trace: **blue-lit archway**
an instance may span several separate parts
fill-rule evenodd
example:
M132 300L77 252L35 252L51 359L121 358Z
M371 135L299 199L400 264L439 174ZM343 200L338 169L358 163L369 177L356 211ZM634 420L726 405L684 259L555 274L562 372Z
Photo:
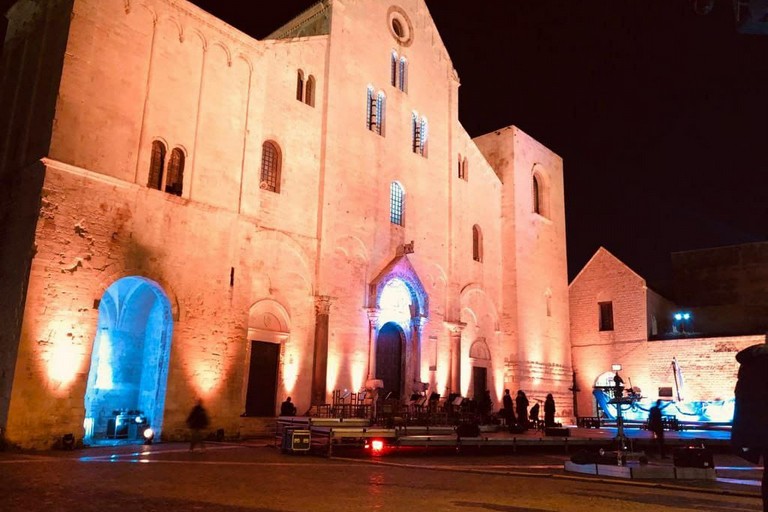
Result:
M406 256L402 255L394 260L371 282L369 299L374 320L371 325L371 345L369 367L369 377L384 380L384 388L395 398L408 397L411 393L424 391L426 385L422 382L421 347L422 329L427 320L428 304L428 296L415 270Z
M85 443L126 441L140 443L142 431L149 425L157 437L161 436L172 332L172 312L168 297L157 283L142 277L126 277L115 282L107 289L99 303L99 315L97 331L94 342L85 400Z

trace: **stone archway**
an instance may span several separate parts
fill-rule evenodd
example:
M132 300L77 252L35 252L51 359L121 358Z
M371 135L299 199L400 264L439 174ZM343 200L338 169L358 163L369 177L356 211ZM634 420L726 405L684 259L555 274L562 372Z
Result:
M289 336L290 320L286 309L279 303L269 298L255 303L249 311L247 363L248 371L245 384L244 411L244 416L257 417L271 417L276 414L277 404L277 396L280 378L285 376L280 367L280 361L284 343Z
M421 340L422 330L427 320L428 304L428 297L422 283L407 257L403 255L392 261L371 283L368 310L370 324L369 343L369 379L379 379L377 361L379 334L381 329L391 323L398 327L402 341L400 397L416 391L422 391L426 388L421 379Z
M488 389L488 374L491 367L491 352L484 338L480 338L473 343L470 347L469 353L470 363L472 370L472 378L471 387L475 400Z
M146 278L135 276L119 279L107 289L99 303L99 317L96 337L94 341L85 399L85 442L98 442L120 440L140 442L143 429L150 426L158 439L162 433L164 408L173 325L171 306L168 297L158 284Z

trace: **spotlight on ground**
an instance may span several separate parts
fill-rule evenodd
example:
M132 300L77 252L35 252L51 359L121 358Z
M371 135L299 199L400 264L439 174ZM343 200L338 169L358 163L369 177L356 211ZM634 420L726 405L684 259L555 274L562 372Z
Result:
M370 449L372 455L382 455L385 446L383 440L378 439L374 439L369 442L366 442L365 447L366 449Z
M152 428L148 427L143 431L143 433L142 434L144 438L144 444L147 445L151 445L153 442L154 436L154 432Z

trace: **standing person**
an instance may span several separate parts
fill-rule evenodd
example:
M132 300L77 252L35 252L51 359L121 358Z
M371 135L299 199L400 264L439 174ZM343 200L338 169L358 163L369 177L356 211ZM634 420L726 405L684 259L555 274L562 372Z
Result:
M735 406L731 437L731 444L740 450L742 457L757 465L762 457L764 466L768 465L768 344L759 344L745 348L736 355L736 359L740 364L735 392ZM768 512L768 467L763 470L762 487L763 511Z
M544 422L545 428L554 427L555 425L555 410L556 412L554 397L550 392L546 397L544 404Z
M490 414L492 410L492 402L489 390L485 390L478 399L478 411L480 415L481 420L481 424L487 424Z
M522 390L518 390L517 395L515 400L516 404L517 416L519 424L522 428L528 428L528 414L527 409L529 402L525 394Z
M507 426L510 430L515 424L515 417L513 401L511 397L509 389L505 389L503 399L503 413Z
M653 433L658 445L659 456L662 458L666 458L664 446L664 430L661 411L661 400L657 400L656 404L650 409L648 424L648 429Z
M283 403L282 401L280 415L283 416L296 416L297 410L295 406L292 402L289 395Z
M209 423L209 419L207 413L202 404L202 400L198 399L196 404L191 411L186 421L187 426L191 429L191 434L190 451L194 451L195 446L199 444L202 450L205 450L205 443L204 445L202 430L208 427Z

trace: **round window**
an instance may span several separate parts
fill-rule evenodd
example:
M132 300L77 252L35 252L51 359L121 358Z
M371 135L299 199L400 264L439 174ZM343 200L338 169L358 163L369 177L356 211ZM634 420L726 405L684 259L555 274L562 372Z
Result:
M388 18L390 31L392 35L398 42L402 46L409 46L412 41L413 28L411 23L405 12L400 7L392 6L388 12Z
M401 23L397 18L393 18L392 21L392 28L396 36L400 37L398 38L403 38L405 35L405 31Z

